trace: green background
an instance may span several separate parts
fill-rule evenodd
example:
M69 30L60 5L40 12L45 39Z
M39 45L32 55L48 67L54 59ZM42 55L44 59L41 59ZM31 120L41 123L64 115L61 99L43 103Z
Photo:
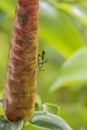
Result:
M44 67L44 71L39 71L37 66L38 78L38 93L41 97L42 101L42 103L47 102L58 104L60 107L60 116L64 118L71 126L73 128L76 130L86 130L87 128L87 1L85 0L40 0L39 19L38 42L39 40L39 53L41 53L43 49L45 51L45 55L48 60L48 62L42 67ZM4 85L6 69L7 64L8 52L9 45L10 43L11 35L13 20L16 4L16 0L0 0L0 89L2 94L2 88Z

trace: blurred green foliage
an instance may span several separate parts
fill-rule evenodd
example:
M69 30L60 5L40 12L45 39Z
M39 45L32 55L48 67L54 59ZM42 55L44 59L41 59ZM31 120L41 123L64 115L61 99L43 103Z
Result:
M56 103L60 105L61 112L60 115L76 130L86 130L87 128L87 66L87 58L86 60L87 54L87 46L86 48L87 42L87 0L40 0L39 21L39 32L38 36L39 42L39 52L41 53L42 50L45 50L46 55L45 55L49 62L46 64L44 66L45 71L42 72L38 71L38 92L41 97L43 102L47 102ZM0 90L2 89L5 79L6 66L7 62L8 55L8 51L11 35L13 20L16 4L16 0L0 0ZM54 93L50 92L51 87L51 91L56 90Z

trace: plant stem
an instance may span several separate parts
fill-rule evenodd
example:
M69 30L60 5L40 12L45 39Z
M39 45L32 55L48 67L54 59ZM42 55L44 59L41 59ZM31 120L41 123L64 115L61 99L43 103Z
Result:
M3 106L6 118L11 121L16 121L22 119L26 120L28 119L29 120L32 115L34 111L35 101L35 97L37 88L36 69L37 60L38 48L37 34L38 24L38 0L17 0L17 5L14 22L13 29L12 37L10 46L8 62L7 69L6 78L3 93Z

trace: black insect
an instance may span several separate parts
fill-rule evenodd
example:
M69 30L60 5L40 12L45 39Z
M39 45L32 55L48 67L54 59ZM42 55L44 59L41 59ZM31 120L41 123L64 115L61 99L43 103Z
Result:
M39 71L44 71L43 64L48 62L48 59L45 58L45 51L42 51L42 54L38 54L38 63Z

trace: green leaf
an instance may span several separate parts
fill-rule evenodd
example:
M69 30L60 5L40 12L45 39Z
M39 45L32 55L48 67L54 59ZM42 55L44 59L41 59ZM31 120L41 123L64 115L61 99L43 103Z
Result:
M35 125L45 128L48 128L52 130L72 130L72 128L70 128L70 127L63 119L58 116L56 116L47 112L43 111L38 111L40 112L35 112L33 116L32 117L30 122Z
M9 122L6 120L5 120L3 116L0 116L0 130L21 130L23 126L24 121L22 120L18 121L14 123Z
M62 3L55 4L56 7L61 10L69 14L79 20L86 26L87 26L87 3L86 5L83 1L83 3L73 4L64 3L60 4Z
M75 103L77 104L73 103L75 104L72 103L72 105L68 104L64 106L63 104L61 107L61 112L62 110L61 115L61 116L65 118L75 129L73 130L80 130L81 126L85 126L81 129L83 130L87 130L87 107L83 104L82 106L81 102L76 103L78 102ZM80 95L81 99L83 98L82 95ZM87 99L85 96L86 100L87 100Z
M28 124L25 124L22 130L50 130L47 128L43 128L36 126L35 126L31 124L27 123Z
M87 48L83 48L81 49L80 49L72 55L69 59L65 61L60 70L58 73L58 75L57 79L54 83L51 88L51 91L53 91L59 88L59 87L73 85L71 84L76 84L84 82L87 82Z
M53 114L58 115L60 110L59 106L57 105L52 104L48 103L44 103L46 104L43 104L43 110Z
M35 106L35 111L41 110L42 104L41 98L38 94L36 97Z
M41 1L40 4L40 10L39 27L39 36L47 42L51 44L52 44L52 46L56 48L64 57L68 57L75 51L79 48L82 48L80 47L84 46L84 42L82 37L76 26L74 24L72 20L69 16L70 15L68 15L62 11L59 10L55 8L50 4L44 1Z

